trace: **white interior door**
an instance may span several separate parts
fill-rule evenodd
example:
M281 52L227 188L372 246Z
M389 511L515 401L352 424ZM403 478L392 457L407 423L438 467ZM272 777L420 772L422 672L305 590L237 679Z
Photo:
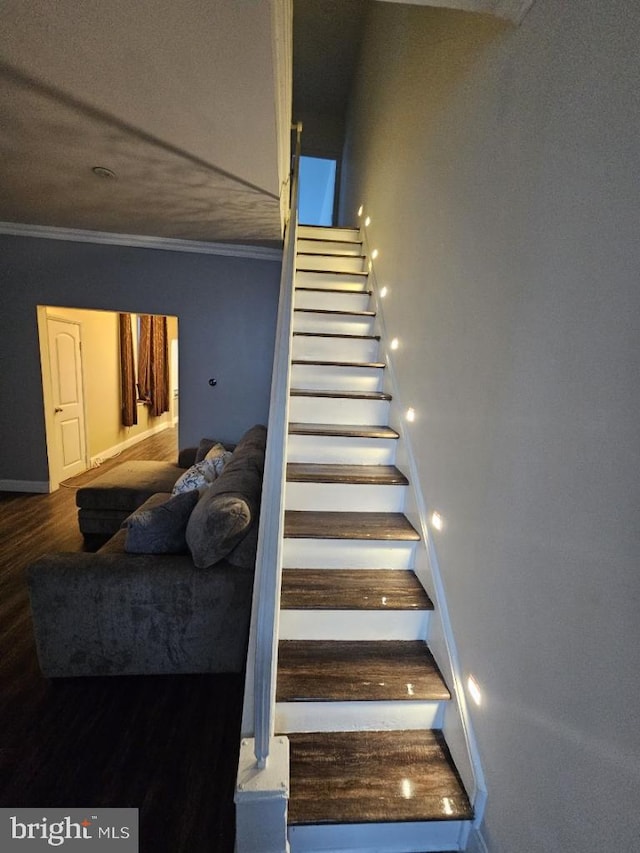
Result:
M80 339L80 325L74 322L48 318L47 322L52 393L52 406L53 440L49 462L51 479L56 485L61 481L86 470L86 439L84 409L82 371L82 357Z

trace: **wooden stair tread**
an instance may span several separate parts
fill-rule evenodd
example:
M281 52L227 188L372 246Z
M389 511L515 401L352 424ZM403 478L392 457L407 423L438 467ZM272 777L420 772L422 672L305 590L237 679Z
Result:
M333 317L339 316L352 317L362 317L371 318L376 316L376 312L367 310L358 311L326 309L310 308L295 308L294 313L316 314L327 315Z
M290 388L290 396L303 397L316 397L329 398L354 399L376 401L388 401L392 399L390 394L382 392L349 391L335 390L311 389L306 389Z
M286 478L288 482L325 483L383 485L407 485L408 481L404 474L394 465L363 465L324 463L288 463L286 467Z
M380 340L380 335L362 335L338 333L328 333L312 332L294 331L293 336L305 337L326 338L351 339L360 340Z
M421 641L316 641L284 640L279 642L276 702L386 701L445 701L452 697L426 644Z
M300 267L296 265L296 272L313 273L318 273L319 275L344 276L361 276L366 277L370 274L366 271L354 270L356 271L332 270L320 270L312 268ZM308 257L315 257L312 255L308 255Z
M291 422L289 426L289 434L306 435L373 438L377 438L393 440L398 439L400 435L394 430L384 425L373 426L305 423Z
M420 611L433 610L432 603L413 571L382 569L307 569L285 568L282 575L281 609L344 610L395 610Z
M363 260L367 257L364 254L356 255L346 253L322 252L300 252L296 251L296 258L339 258L339 259L350 258ZM305 237L300 239L306 239ZM330 242L329 240L324 242Z
M345 294L355 296L359 296L366 295L371 296L372 292L371 290L354 291L348 291L338 288L318 288L303 286L296 286L295 291L321 293L323 294L332 293L344 295Z
M332 237L330 234L319 237L311 236L305 236L299 233L296 239L301 240L315 242L343 242L349 244L349 243L362 244L363 240L359 236L359 231L355 231L356 238L352 239L348 239ZM323 227L330 228L333 226L313 226L316 227Z
M469 820L473 818L473 810L456 771L442 734L438 730L418 731L381 731L289 733L290 751L290 795L287 820L290 825L444 820Z
M304 235L303 233L306 229L321 230L325 230L328 232L342 232L346 231L358 235L358 242L359 240L360 230L359 226L353 225L355 226L317 225L302 223L298 223L298 236L302 236L302 239L310 239Z
M421 537L402 513L314 511L287 510L285 514L284 537L292 538L346 539L380 541L418 541Z
M334 361L307 359L293 359L291 363L294 365L319 366L332 367L359 368L380 369L384 369L387 365L383 362L358 362Z

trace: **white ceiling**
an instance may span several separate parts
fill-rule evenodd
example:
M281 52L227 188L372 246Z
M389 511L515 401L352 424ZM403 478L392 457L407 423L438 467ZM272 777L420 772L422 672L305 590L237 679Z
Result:
M276 244L280 238L276 71L274 67L272 8L271 0L135 0L4 0L0 33L0 150L2 155L0 220L204 240ZM90 169L97 164L116 171L117 180L97 178Z

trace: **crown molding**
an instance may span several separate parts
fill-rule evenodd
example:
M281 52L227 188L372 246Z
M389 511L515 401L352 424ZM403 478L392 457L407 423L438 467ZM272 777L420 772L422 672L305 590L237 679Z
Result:
M0 222L0 234L14 236L129 247L202 254L281 262L282 256L282 249L238 244L197 241L183 239L124 234L58 227L6 222Z

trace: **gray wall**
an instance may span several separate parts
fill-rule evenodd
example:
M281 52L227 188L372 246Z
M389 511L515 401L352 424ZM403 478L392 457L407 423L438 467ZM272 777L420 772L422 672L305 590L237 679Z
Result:
M204 434L236 441L244 430L257 422L267 422L280 270L280 264L275 262L137 248L128 248L44 239L0 236L0 438L0 479L47 481L48 475L36 311L38 304L178 315L179 321L180 382L180 444L196 443ZM210 376L219 380L215 389L207 385Z
M415 406L417 417L411 431L427 505L444 515L445 528L434 536L465 677L472 671L484 691L484 705L471 711L490 791L483 832L489 850L498 853L586 853L638 849L640 834L639 616L640 348L640 184L640 4L626 0L568 2L539 0L518 29L469 13L372 3L347 133L343 219L352 222L360 202L371 217L370 244L380 249L376 277L390 288L383 307L389 333L401 339L395 359L403 405Z

